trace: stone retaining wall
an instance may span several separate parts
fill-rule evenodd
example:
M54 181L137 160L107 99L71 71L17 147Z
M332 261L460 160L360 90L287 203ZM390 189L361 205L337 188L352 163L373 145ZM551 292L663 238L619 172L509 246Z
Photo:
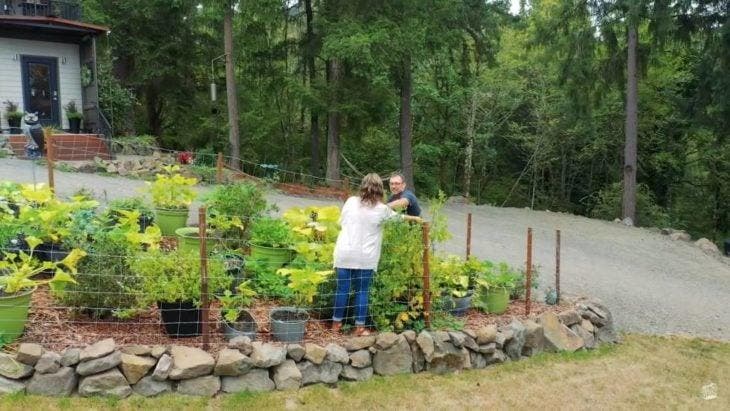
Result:
M111 338L83 348L70 348L61 353L46 351L38 344L22 343L15 355L0 353L0 394L25 391L29 394L52 396L128 396L133 393L148 397L167 392L199 396L212 396L220 392L289 390L316 383L335 383L340 380L365 381L373 376L423 372L445 373L468 369L478 369L534 355L543 351L572 351L595 348L598 344L615 342L617 338L610 312L600 302L585 300L575 303L574 308L555 314L548 311L534 320L512 321L507 327L487 326L477 330L384 333L374 336L352 338L342 345L287 344L252 342L247 337L237 337L215 357L202 350L184 346L144 346L140 345L117 347Z

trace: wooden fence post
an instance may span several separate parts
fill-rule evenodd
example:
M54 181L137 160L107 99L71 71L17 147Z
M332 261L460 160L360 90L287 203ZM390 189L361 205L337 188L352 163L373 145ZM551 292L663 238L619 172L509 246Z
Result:
M217 184L221 184L223 180L223 154L219 151L217 155L216 170L216 180Z
M55 194L54 164L54 158L55 154L53 144L53 137L51 132L44 130L44 134L46 150L46 157L48 172L48 181L49 187Z
M424 313L425 326L428 330L431 326L431 306L430 283L429 253L430 251L430 235L429 237L430 226L428 222L424 222L422 225L423 241L423 281Z
M467 224L466 245L466 259L470 259L469 258L471 254L471 245L472 217L472 213L468 213L467 220Z
M199 207L199 228L200 250L200 264L201 286L201 298L202 320L203 349L207 350L209 346L209 306L208 295L207 244L207 238L206 207Z

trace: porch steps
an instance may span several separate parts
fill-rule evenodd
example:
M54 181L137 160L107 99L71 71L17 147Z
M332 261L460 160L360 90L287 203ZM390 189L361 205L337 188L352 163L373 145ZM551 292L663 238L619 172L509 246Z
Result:
M60 161L70 161L93 160L94 157L99 157L106 160L112 159L104 140L96 134L55 134L53 137L55 152L54 159ZM25 158L25 151L26 137L23 135L11 135L9 138L9 144L17 158Z

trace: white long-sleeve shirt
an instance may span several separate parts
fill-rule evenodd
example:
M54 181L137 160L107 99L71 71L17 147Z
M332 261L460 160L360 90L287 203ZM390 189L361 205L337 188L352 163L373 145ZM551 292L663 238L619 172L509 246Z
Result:
M352 196L346 201L342 209L340 221L341 231L337 239L334 251L334 267L339 268L366 269L376 269L380 258L383 233L381 225L385 219L397 215L387 205L380 203L372 207L361 203L360 197Z

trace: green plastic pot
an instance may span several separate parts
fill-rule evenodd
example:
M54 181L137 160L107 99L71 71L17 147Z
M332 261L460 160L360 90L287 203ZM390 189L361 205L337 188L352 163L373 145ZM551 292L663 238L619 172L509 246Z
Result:
M0 341L6 344L12 342L19 337L23 333L25 325L27 321L31 297L36 288L11 295L4 296L0 296Z
M171 236L175 235L175 230L186 226L188 215L188 210L155 209L156 217L156 222L160 229L163 236Z
M509 303L509 289L502 287L497 287L493 288L490 288L484 297L486 304L488 312L496 314L500 314L506 311L507 307Z
M175 230L175 233L178 237L178 249L185 251L195 251L200 249L199 227L183 227ZM213 237L214 233L213 230L208 229L206 232L206 249L209 254L214 247L219 241L219 238Z
M252 244L250 247L251 253L250 255L252 259L261 260L266 260L270 268L279 268L291 261L294 255L294 251L287 248L277 248L261 246Z

